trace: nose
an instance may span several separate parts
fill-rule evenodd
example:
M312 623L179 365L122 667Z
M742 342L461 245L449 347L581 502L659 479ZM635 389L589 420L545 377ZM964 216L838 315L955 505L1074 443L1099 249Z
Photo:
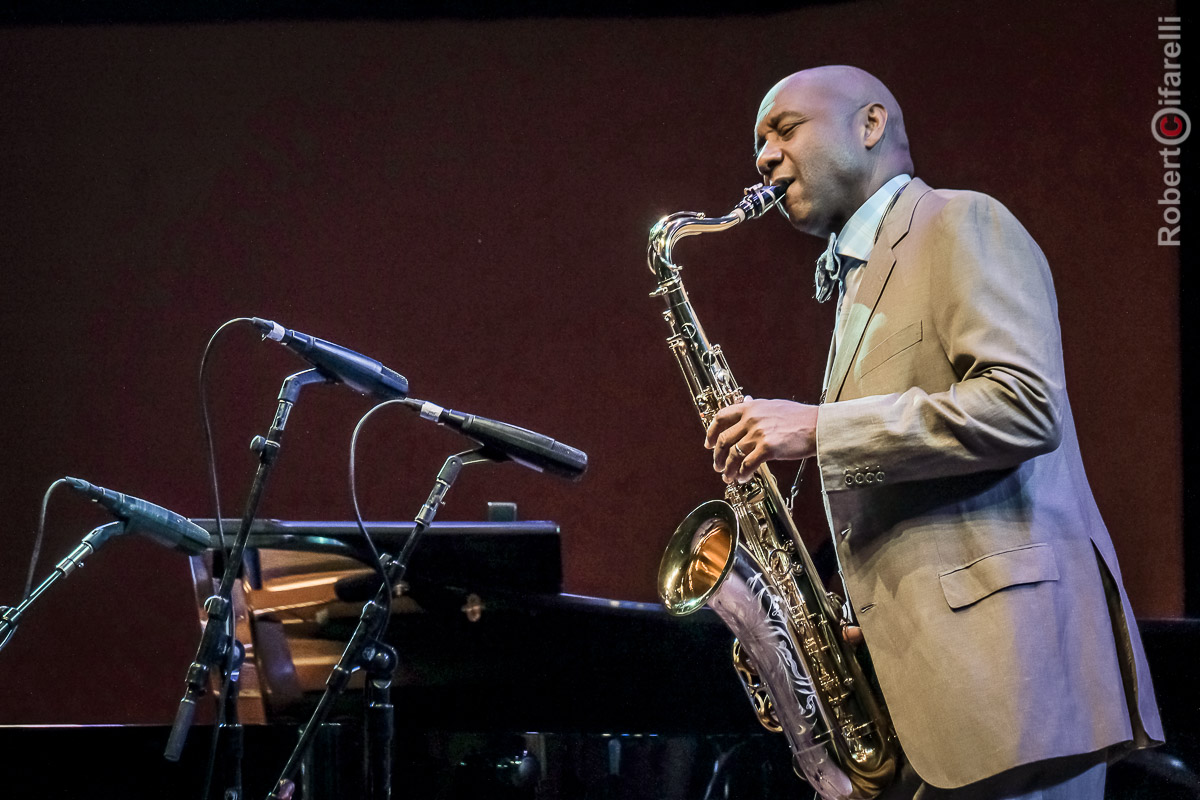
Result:
M781 154L778 148L773 145L769 142L765 142L757 153L755 162L757 171L765 179L769 180L772 171L779 163L781 159Z

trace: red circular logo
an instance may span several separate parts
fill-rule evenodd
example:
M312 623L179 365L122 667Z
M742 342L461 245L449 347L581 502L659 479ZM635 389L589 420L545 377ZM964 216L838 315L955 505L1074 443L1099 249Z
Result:
M1190 120L1187 114L1179 108L1162 108L1154 115L1151 128L1153 137L1161 144L1179 144L1186 140L1190 133Z

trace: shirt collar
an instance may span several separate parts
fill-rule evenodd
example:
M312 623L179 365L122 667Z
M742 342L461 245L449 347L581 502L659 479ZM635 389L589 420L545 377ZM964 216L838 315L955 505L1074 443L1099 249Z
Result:
M912 179L909 174L901 174L894 177L877 190L848 220L836 238L835 251L839 256L853 258L866 263L874 246L877 233L881 221L898 191Z

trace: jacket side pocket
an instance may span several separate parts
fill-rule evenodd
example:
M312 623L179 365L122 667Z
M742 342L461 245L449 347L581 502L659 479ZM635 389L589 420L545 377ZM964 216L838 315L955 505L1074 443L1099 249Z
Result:
M1002 589L1015 585L1058 580L1059 574L1052 547L1047 543L1036 543L989 554L965 565L940 573L939 577L946 600L951 608L956 609L970 605Z

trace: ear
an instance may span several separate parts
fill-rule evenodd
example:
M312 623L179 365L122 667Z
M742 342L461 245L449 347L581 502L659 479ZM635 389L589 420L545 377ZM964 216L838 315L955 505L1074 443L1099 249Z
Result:
M887 109L881 103L872 103L866 107L864 125L864 144L867 149L872 149L883 139L888 117Z

